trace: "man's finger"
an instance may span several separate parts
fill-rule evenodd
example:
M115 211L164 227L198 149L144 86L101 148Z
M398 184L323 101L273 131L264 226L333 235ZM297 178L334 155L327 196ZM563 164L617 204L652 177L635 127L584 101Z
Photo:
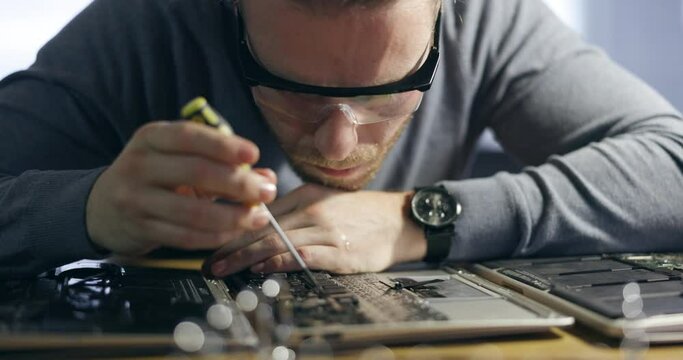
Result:
M305 184L294 190L270 204L271 212L276 216L291 213L301 206L321 201L327 197L340 193L341 191L328 188L315 184Z
M212 256L210 267L215 276L222 276L242 270L256 263L262 262L269 258L282 254L287 253L291 254L281 238L275 232L245 247L230 253L216 254ZM296 249L314 246L318 246L337 247L337 242L328 234L306 228L286 232L293 242Z
M298 249L300 255L304 260L309 268L315 270L327 270L334 273L339 272L344 272L343 268L339 266L340 258L338 248L327 246L307 246ZM288 252L276 255L265 260L250 267L250 271L258 273L261 272L265 273L298 271L302 270L292 254Z
M252 202L271 201L276 195L276 187L268 178L242 167L226 165L212 160L194 156L158 153L150 153L128 160L126 172L142 177L142 181L172 189L182 186L190 186L212 194L239 201Z
M285 246L283 241L277 234L271 225L266 225L257 230L245 232L243 236L227 244L213 253L208 261L212 262L221 260L240 249L245 249L263 239L271 237L278 239L277 243ZM306 215L300 212L289 214L277 218L278 222L295 246L304 245L299 243L299 237L306 233L312 234L317 232L310 229L314 225ZM318 238L321 234L321 230L317 230Z
M277 175L273 170L266 168L254 168L253 171L266 178L273 184L277 184Z
M277 199L270 204L268 206L272 214L276 217L280 217L287 214L293 213L297 209L300 204L304 203L304 199L302 193L299 188L292 191Z
M160 244L165 246L188 250L196 250L215 249L240 236L243 231L212 232L193 229L162 221L155 219L144 219L136 225L132 232L142 241L154 244Z
M257 229L266 225L268 221L267 215L257 207L247 207L240 205L220 204L207 199L179 195L167 190L156 188L149 188L139 198L142 215L148 217L202 231L222 232L238 229Z
M255 163L259 157L259 151L255 144L236 135L228 136L210 127L187 121L179 121L175 122L155 122L144 126L135 134L133 143L148 147L159 152L178 154L190 154L210 159L227 164L240 164L244 163L251 164Z

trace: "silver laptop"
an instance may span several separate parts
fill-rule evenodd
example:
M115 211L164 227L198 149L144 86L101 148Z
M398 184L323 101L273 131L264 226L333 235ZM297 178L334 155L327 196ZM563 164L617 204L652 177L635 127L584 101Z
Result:
M683 254L624 254L598 256L508 260L486 262L472 266L472 271L492 281L574 317L580 322L608 336L652 343L664 343L683 342L683 283L680 278L683 273Z
M139 346L175 346L187 351L246 349L279 345L296 347L304 343L325 343L333 348L371 344L421 343L434 341L500 335L545 332L551 328L572 325L573 319L506 288L497 285L460 267L410 270L375 274L333 275L323 272L313 272L325 293L319 296L301 273L258 275L244 272L224 279L208 279L196 271L141 268L94 262L79 262L57 269L31 281L3 283L5 296L0 298L0 306L16 306L14 313L31 314L27 317L0 315L0 348L13 348L57 344L61 346L109 346L133 342Z

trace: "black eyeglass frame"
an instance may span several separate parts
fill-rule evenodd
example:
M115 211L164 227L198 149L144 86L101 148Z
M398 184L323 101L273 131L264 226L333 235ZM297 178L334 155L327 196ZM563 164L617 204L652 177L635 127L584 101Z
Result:
M243 19L237 6L235 6L237 29L239 61L243 77L249 86L263 86L279 90L301 93L312 94L330 97L348 97L391 94L417 90L423 92L429 90L433 82L439 63L440 55L439 51L441 12L437 15L434 32L434 40L426 60L417 71L400 80L387 84L365 87L331 87L319 86L295 82L278 76L265 69L254 57L250 49L245 35Z

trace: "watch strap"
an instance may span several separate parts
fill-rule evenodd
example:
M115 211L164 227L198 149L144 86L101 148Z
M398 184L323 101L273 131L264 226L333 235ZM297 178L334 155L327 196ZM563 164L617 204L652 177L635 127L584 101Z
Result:
M453 224L440 228L436 228L425 226L424 231L427 242L427 248L426 255L423 261L436 263L444 261L447 258L450 251L453 235L454 237L454 226Z

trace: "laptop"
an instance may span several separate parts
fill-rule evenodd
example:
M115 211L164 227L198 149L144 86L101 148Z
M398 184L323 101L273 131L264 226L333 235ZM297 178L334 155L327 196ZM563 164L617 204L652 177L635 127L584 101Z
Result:
M485 262L471 266L470 270L492 281L574 317L580 322L608 336L652 343L673 343L683 341L683 254L621 254L596 256L506 260Z
M111 347L116 345L167 347L191 351L255 349L278 344L292 348L307 343L324 343L333 348L377 344L418 343L489 336L546 332L551 328L571 325L574 319L506 288L495 284L461 267L424 268L374 274L336 275L325 272L313 272L316 279L323 287L323 295L318 295L302 273L256 274L245 272L222 279L207 278L198 271L139 267L92 261L81 261L61 267L30 280L0 282L0 349L67 347Z

